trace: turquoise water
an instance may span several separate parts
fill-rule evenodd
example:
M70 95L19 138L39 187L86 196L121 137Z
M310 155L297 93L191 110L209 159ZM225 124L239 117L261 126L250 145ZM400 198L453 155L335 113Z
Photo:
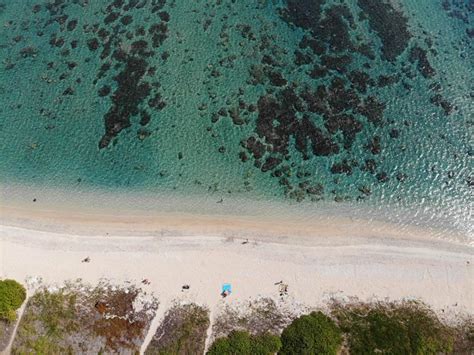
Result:
M224 199L241 198L302 202L318 205L326 201L347 202L358 207L394 206L445 221L461 231L471 231L470 220L473 181L472 168L473 77L473 1L399 0L391 3L363 0L340 1L308 0L267 1L99 0L0 0L0 178L4 186L15 183L80 190L146 191L152 194L162 192Z

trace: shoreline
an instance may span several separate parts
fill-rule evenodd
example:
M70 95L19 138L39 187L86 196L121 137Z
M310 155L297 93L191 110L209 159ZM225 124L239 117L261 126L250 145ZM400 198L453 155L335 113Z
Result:
M144 224L150 226L135 228L137 233L148 229L155 233L157 228L177 225L192 224L192 228L184 228L185 234L195 234L196 225L204 224L220 225L216 232L222 233L224 225L241 224L240 230L251 229L261 234L261 230L273 230L275 225L287 224L294 228L279 228L277 235L286 234L307 234L310 229L343 225L352 225L359 220L358 228L363 224L366 234L368 226L376 234L384 236L389 231L395 231L399 234L425 236L431 238L463 243L474 246L474 230L471 224L466 222L466 216L454 217L439 207L435 209L372 201L361 202L307 201L297 202L292 200L268 199L261 196L227 195L222 192L205 194L168 192L164 191L125 190L114 191L103 189L92 190L72 186L68 189L62 187L48 188L44 186L0 183L0 224L12 223L15 218L19 221L16 225L24 226L28 219L47 223L32 223L32 229L45 228L50 223L50 230L55 230L55 224L74 224L76 229L69 232L88 234L94 233L99 225L109 230L112 224L120 226L115 232L121 234L130 230L130 225ZM93 227L81 232L74 220L93 225ZM182 233L183 228L171 228L172 233ZM354 232L354 228L346 228L345 231ZM239 228L233 226L232 232ZM168 223L175 220L180 223ZM201 232L211 232L207 229Z
M124 214L86 213L82 211L72 212L68 210L27 210L23 208L0 206L0 226L17 228L34 233L38 232L63 233L70 236L97 237L155 237L164 238L204 236L215 238L251 238L255 240L280 244L318 246L330 245L334 246L347 244L349 239L351 244L375 243L380 242L387 244L405 242L415 245L436 245L462 249L466 248L474 250L469 237L462 235L453 235L446 239L437 237L442 232L424 229L416 226L399 226L395 224L381 221L329 216L317 218L296 220L289 216L256 217L219 215L203 215L180 213L156 213L128 215Z
M463 231L439 226L422 218L418 213L410 215L408 210L401 214L393 208L393 220L383 219L392 207L380 206L378 211L366 205L321 202L317 204L267 201L238 198L227 199L221 203L215 195L197 196L177 196L130 193L115 194L105 191L67 191L59 189L43 189L32 186L6 186L0 184L0 226L20 227L34 231L45 231L87 236L181 236L202 235L218 237L239 237L259 239L288 244L325 244L336 245L347 237L364 242L379 240L407 240L414 242L444 244L474 247L474 238L468 229Z

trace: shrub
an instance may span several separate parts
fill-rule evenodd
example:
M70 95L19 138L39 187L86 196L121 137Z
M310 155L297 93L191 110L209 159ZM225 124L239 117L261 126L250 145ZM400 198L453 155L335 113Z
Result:
M173 307L167 312L161 324L156 331L152 340L145 351L145 355L186 354L202 354L204 351L207 332L210 323L208 310L195 304L188 304Z
M321 312L312 312L311 314L302 316L294 320L283 332L281 338L282 346L280 354L290 355L291 354L336 354L341 345L342 341L341 332L335 322Z
M16 320L16 311L23 303L26 298L26 291L24 287L16 281L7 279L5 280L0 280L0 319L2 319L11 322Z
M253 336L244 331L233 331L228 336L217 339L210 348L207 354L210 355L268 355L276 353L280 349L281 345L279 337L269 334L265 334L257 336Z
M453 349L453 354L468 354L472 355L472 351L474 348L474 316L469 316L466 318L461 320L458 324L454 329L455 335L455 339Z
M433 312L421 304L408 302L400 304L391 303L370 305L360 304L341 307L335 310L335 314L339 321L342 329L348 334L348 341L351 354L373 354L377 353L402 354L427 354L448 353L452 351L454 339L453 331L441 323Z

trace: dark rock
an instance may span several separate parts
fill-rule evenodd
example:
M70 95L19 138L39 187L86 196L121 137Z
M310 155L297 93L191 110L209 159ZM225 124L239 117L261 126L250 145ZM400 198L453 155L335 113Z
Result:
M261 171L264 172L271 170L272 170L280 164L282 160L278 158L272 157L268 157L265 161L261 168Z
M396 175L396 179L400 182L402 182L406 180L407 176L406 174L399 172Z
M381 150L380 137L378 136L374 136L367 146L365 147L369 149L370 149L371 153L375 155L376 155L380 154Z
M246 162L248 159L248 157L245 152L240 152L239 154L239 158L240 158L242 162Z
M126 26L132 23L133 21L133 17L129 15L124 15L126 16L123 16L120 20L121 23Z
M74 95L74 91L73 88L69 87L63 92L63 95L67 96L68 95Z
M348 162L348 161L344 159L342 162L336 163L332 165L331 169L331 173L334 174L342 174L351 175L352 173L352 168Z
M99 89L98 93L100 97L103 97L109 95L109 94L111 91L111 90L110 86L106 85L105 85Z
M31 47L26 47L21 49L20 52L21 57L25 58L34 57L39 53L37 52L39 52L37 48L33 47L29 46Z
M437 94L431 98L430 101L435 105L441 107L444 111L445 115L448 115L452 113L454 109L454 106L450 103L444 98L443 98L441 94Z
M366 161L365 159L365 164L361 169L362 171L366 171L372 174L374 174L376 169L376 163L374 159L367 159Z
M278 87L283 86L284 86L287 84L287 80L283 78L282 74L278 72L272 71L268 73L268 76L271 84Z
M399 134L399 130L398 130L394 128L390 130L389 134L391 138L398 138L400 133Z
M374 124L378 125L382 123L383 117L383 113L385 109L385 104L380 102L373 96L368 96L364 101L364 102L357 107L357 112L365 116L368 120Z
M419 47L417 46L411 49L409 59L411 63L414 63L416 60L418 63L417 67L419 71L425 78L429 78L433 77L436 73L434 69L429 62L427 56L427 52Z
M67 29L68 31L72 31L76 28L78 21L74 19L72 20L70 20L67 25Z
M389 177L386 172L379 172L381 173L377 173L376 177L379 182L384 183L388 181L389 181Z
M92 38L87 41L87 45L90 50L93 51L97 50L99 48L100 44L97 38Z

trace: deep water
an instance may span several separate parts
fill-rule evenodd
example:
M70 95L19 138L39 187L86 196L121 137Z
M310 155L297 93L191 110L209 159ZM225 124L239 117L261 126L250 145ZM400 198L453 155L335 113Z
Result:
M321 203L325 201L350 202L356 207L392 206L444 222L464 232L471 231L472 190L474 183L472 164L474 76L473 71L474 1L464 0L349 0L342 1L308 0L205 0L0 0L0 178L3 185L18 183L75 189L162 192L227 200L234 196L253 199Z

